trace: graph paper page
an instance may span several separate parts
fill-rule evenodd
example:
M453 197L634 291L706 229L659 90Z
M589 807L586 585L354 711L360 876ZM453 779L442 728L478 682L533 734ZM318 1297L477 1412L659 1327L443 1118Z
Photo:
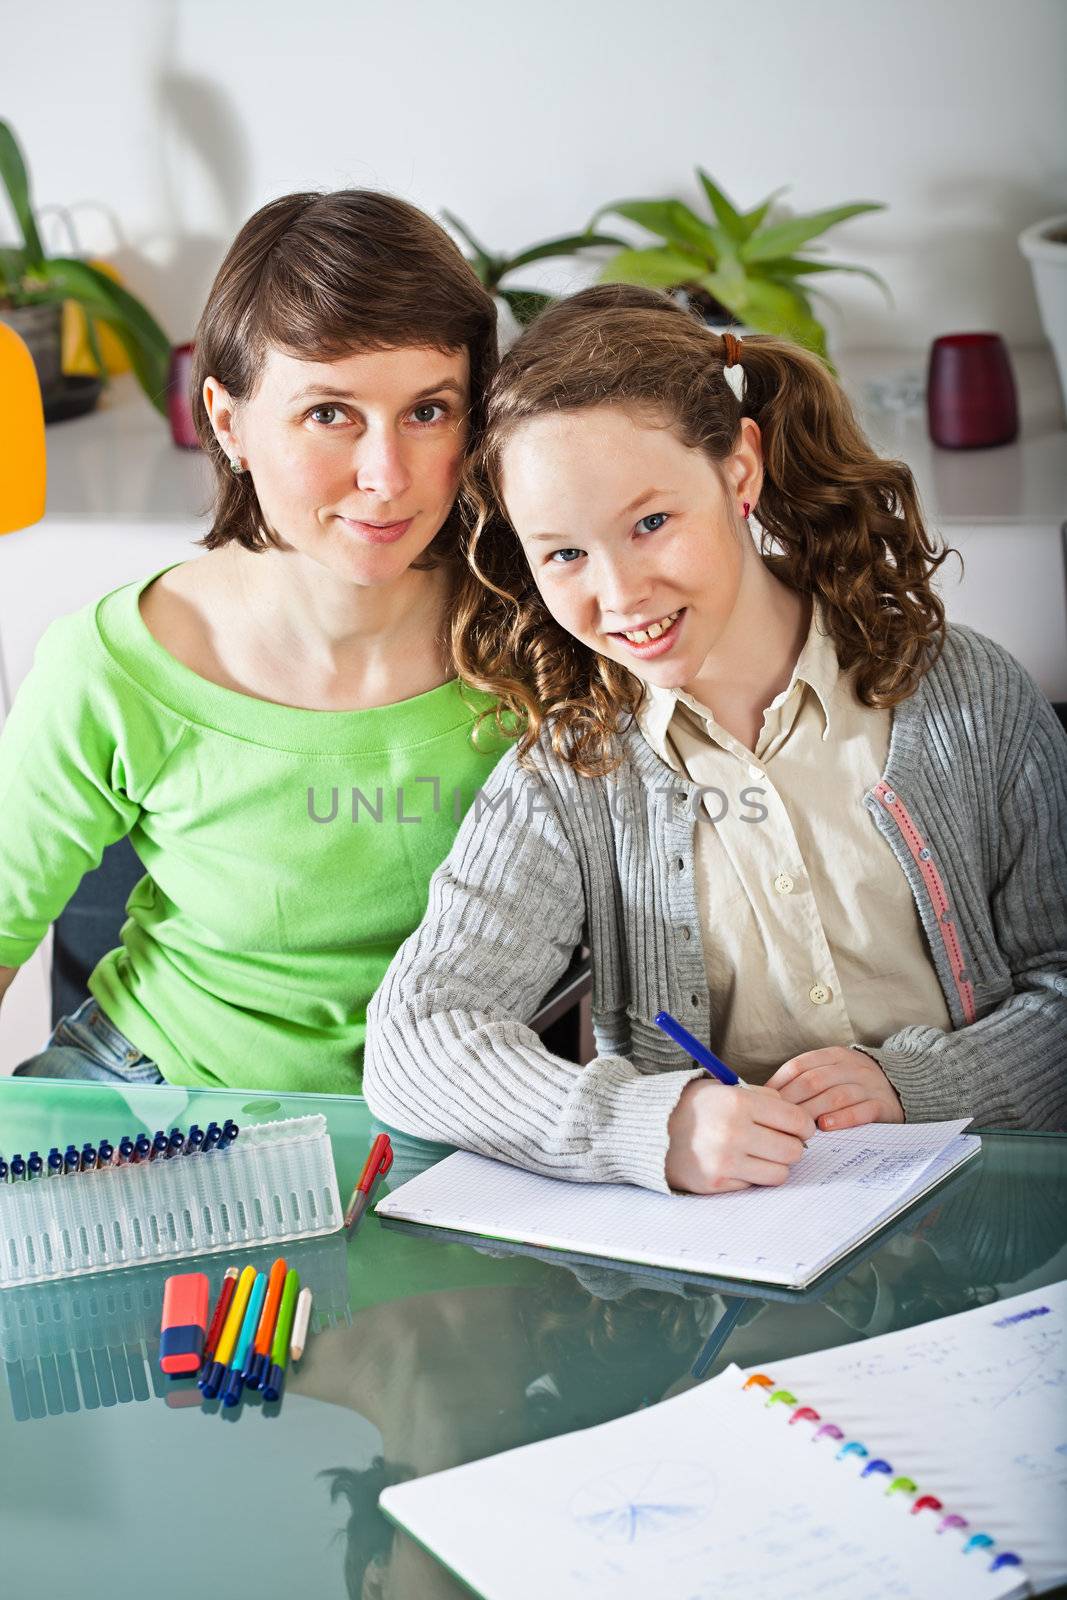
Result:
M835 1134L817 1133L784 1185L712 1196L664 1195L626 1185L577 1184L543 1177L467 1152L454 1154L397 1189L376 1206L380 1215L534 1245L703 1274L801 1286L907 1204L918 1193L980 1146L978 1138L960 1134L969 1119L951 1122L905 1125L876 1124Z
M649 1596L705 1600L750 1596L800 1600L990 1600L1017 1591L1019 1568L990 1573L987 1557L963 1555L960 1534L937 1535L935 1520L909 1517L906 1495L887 1499L884 1478L861 1478L858 1458L838 1459L833 1441L814 1442L811 1427L792 1428L781 1405L768 1409L763 1393L742 1390L742 1375L734 1366L696 1389L616 1421L508 1452L385 1490L381 1508L486 1600L649 1600Z

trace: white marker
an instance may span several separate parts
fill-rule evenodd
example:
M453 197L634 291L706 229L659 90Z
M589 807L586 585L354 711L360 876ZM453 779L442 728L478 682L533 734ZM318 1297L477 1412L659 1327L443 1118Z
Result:
M308 1287L304 1287L299 1294L293 1324L290 1347L290 1360L297 1361L302 1357L307 1337L312 1301L312 1290Z

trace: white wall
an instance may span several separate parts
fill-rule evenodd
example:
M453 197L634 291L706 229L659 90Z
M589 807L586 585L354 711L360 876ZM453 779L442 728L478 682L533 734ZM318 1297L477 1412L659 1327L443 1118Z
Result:
M666 0L511 0L100 0L0 1L0 113L12 121L30 155L38 202L67 202L89 247L113 254L177 340L189 336L211 276L237 226L266 199L295 188L367 185L393 189L429 209L452 208L493 248L510 249L584 225L595 206L614 197L677 194L693 199L691 167L701 161L742 204L786 183L798 209L871 197L891 209L842 227L833 254L879 269L895 290L895 312L862 280L841 279L836 344L923 344L938 331L993 326L1018 344L1040 340L1036 303L1014 240L1022 225L1067 207L1067 4L1052 0Z

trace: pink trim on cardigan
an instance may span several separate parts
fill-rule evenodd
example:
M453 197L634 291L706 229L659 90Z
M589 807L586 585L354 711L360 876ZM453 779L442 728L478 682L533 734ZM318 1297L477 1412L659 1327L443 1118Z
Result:
M967 976L957 928L949 913L949 903L942 879L933 861L931 851L924 841L899 795L886 782L881 781L874 790L876 797L895 822L920 872L934 911L966 1023L971 1024L977 1019L973 987Z

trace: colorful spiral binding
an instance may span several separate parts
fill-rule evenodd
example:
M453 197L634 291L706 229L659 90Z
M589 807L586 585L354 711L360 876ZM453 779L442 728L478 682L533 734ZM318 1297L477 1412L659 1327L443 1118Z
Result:
M914 1515L927 1511L942 1512L942 1501L931 1493L920 1493L916 1481L905 1474L895 1472L891 1463L880 1457L870 1458L870 1451L860 1440L847 1440L843 1430L833 1423L822 1422L820 1413L809 1405L800 1403L790 1390L776 1386L772 1377L758 1371L748 1376L743 1385L744 1390L763 1394L766 1408L782 1405L790 1409L788 1426L806 1422L814 1424L811 1443L816 1444L827 1437L840 1445L834 1459L864 1461L860 1474L861 1479L883 1477L889 1479L884 1494L912 1496L909 1514ZM961 1553L970 1557L977 1553L992 1553L996 1541L986 1532L974 1532L961 1545ZM1005 1550L993 1554L988 1571L993 1572L1009 1566L1022 1566L1022 1559L1016 1552ZM951 1530L961 1532L969 1527L968 1520L954 1512L941 1517L936 1530L939 1535Z

